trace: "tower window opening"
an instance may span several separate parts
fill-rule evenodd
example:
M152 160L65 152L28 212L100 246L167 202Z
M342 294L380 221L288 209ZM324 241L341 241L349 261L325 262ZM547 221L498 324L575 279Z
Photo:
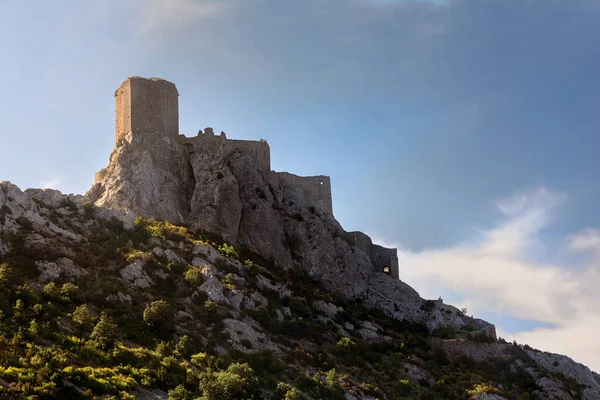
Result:
M390 268L388 266L384 266L383 271L384 273L389 274L390 274Z

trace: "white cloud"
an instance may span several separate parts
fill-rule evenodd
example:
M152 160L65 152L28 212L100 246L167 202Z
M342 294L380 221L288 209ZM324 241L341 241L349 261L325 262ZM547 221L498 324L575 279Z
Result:
M152 31L170 28L176 28L194 22L219 15L225 11L228 6L228 2L224 0L149 0L143 1L135 0L131 0L138 17L137 24L137 34L142 35Z
M600 283L600 231L590 230L565 237L561 247L570 252L588 252L593 256L582 265L536 262L544 252L542 233L552 222L561 206L567 199L566 195L540 187L501 201L496 204L503 217L503 221L493 228L479 233L470 241L448 248L422 251L417 253L405 250L399 251L401 278L413 286L425 297L431 298L458 293L463 297L458 306L465 306L475 315L485 311L527 320L533 320L551 324L552 328L542 328L510 334L505 333L502 326L497 326L500 336L542 349L567 355L595 369L600 371L600 336L596 335L600 328L600 293L597 289Z
M48 179L44 180L40 182L40 186L44 189L55 189L60 190L60 187L64 185L65 180L65 176L55 176Z
M568 240L569 249L573 251L578 251L593 250L600 251L600 231L593 229L589 229L579 234L570 236Z

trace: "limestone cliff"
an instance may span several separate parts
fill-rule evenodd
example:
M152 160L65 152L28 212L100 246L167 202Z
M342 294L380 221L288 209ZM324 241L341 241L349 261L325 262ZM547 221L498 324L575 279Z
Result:
M217 233L230 242L246 245L253 251L273 260L278 268L302 268L328 288L352 299L359 299L369 305L379 308L394 318L426 322L431 329L447 326L461 327L472 322L472 318L438 310L433 313L422 310L423 300L413 288L399 280L396 250L374 245L368 236L359 232L345 232L332 213L328 177L303 177L271 171L269 147L265 141L248 141L230 140L223 134L215 136L211 127L191 138L162 129L153 130L145 125L126 133L117 131L118 139L108 167L96 174L96 183L86 195L98 206L129 210L136 215L187 225L191 227ZM478 327L494 338L495 331L492 325L480 321Z
M365 234L360 244L356 244L353 238L357 234L347 234L331 214L313 205L305 191L272 171L261 169L252 155L235 148L227 148L222 140L203 137L189 145L190 140L131 135L129 140L119 141L112 154L110 165L97 174L96 182L87 195L96 205L129 210L134 214L188 225L194 228L220 233L227 241L248 245L252 250L274 260L279 267L301 267L330 287L352 298L360 298L381 307L398 318L420 318L422 300L411 287L375 268L370 251L373 245Z

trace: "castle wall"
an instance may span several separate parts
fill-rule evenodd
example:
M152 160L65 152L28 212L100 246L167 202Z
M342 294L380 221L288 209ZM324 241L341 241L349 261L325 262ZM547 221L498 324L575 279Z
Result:
M393 248L386 248L382 246L374 244L369 236L361 232L355 231L357 232L347 232L345 236L346 241L351 245L358 248L368 254L376 272L386 273L394 278L399 279L399 266L397 253L397 249Z
M333 214L332 203L332 198L330 177L326 176L315 176L305 177L299 176L285 172L277 172L278 176L291 185L301 188L305 193L311 204L328 214Z
M371 252L371 260L376 270L380 272L384 272L388 274L394 278L399 279L399 266L398 262L397 249L392 249L377 245L373 245Z
M129 79L122 83L115 93L115 106L116 128L116 140L117 142L132 130L131 127L131 85Z
M177 89L173 83L157 78L148 79L136 77L131 77L126 80L115 93L116 113L116 136L117 142L130 132L137 133L156 133L162 136L177 136L179 131L178 96Z
M179 135L180 142L189 144L194 146L195 151L209 151L214 153L219 152L224 156L237 150L252 157L256 164L257 169L265 171L270 171L271 167L270 154L270 147L266 141L255 141L228 139L224 133L215 136L211 128L206 128L203 134L201 130L197 137L187 137Z

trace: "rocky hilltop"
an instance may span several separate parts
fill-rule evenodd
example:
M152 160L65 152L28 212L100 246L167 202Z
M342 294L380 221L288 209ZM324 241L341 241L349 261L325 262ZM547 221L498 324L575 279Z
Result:
M471 322L495 339L495 327L482 321L459 315L454 307L434 302L432 319L420 309L424 301L414 289L398 279L398 266L396 250L374 245L368 236L360 232L345 232L332 213L329 177L305 177L270 171L270 146L263 140L254 142L228 139L224 133L216 137L212 128L207 128L194 137L180 136L170 118L178 118L176 105L158 109L147 104L167 104L177 99L175 86L160 79L130 78L123 83L117 93L117 121L124 118L131 122L124 128L117 123L117 140L108 167L97 173L95 183L87 195L95 205L130 211L135 215L177 223L219 234L227 241L246 246L251 250L272 260L280 268L302 268L330 289L338 292L350 299L360 299L370 306L379 308L394 318L426 322L431 329L448 326L460 328ZM132 100L127 106L122 104L122 96ZM147 124L151 118L159 121L157 126Z
M396 250L376 245L362 232L345 232L333 215L329 177L303 177L271 170L267 141L234 141L207 128L190 138L178 133L177 89L162 79L129 78L116 90L116 142L108 167L97 173L94 185L86 195L64 195L55 190L21 189L8 182L0 183L0 341L0 399L106 398L235 399L249 398L292 399L600 399L600 376L568 358L497 339L493 324L467 316L450 304L421 298L410 286L399 280Z

